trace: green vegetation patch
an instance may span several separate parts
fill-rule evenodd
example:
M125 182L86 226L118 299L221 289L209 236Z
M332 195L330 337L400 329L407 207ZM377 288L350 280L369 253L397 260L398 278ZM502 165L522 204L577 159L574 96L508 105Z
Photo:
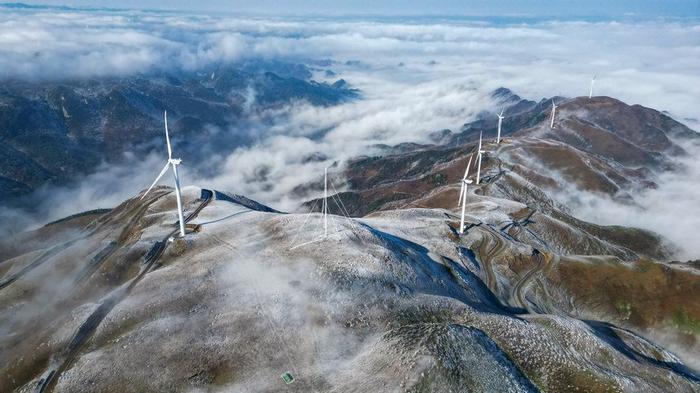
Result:
M432 176L434 184L438 185L442 185L447 184L447 179L445 175L441 173L437 173Z
M692 316L688 312L684 307L680 307L675 310L672 316L672 321L675 327L687 334L700 335L700 321Z
M615 307L622 320L628 320L632 312L632 307L631 303L628 302L623 300L620 300L615 303Z

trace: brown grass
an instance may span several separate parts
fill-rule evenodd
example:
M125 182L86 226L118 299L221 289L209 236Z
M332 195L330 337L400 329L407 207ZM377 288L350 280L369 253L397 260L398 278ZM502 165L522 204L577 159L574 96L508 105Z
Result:
M670 326L682 333L697 338L700 334L700 304L697 300L700 296L700 277L696 274L661 263L644 260L640 260L632 264L617 263L613 261L588 263L578 260L562 258L562 262L557 265L555 283L564 287L573 297L575 303L589 305L611 316L613 320L645 330L655 327Z

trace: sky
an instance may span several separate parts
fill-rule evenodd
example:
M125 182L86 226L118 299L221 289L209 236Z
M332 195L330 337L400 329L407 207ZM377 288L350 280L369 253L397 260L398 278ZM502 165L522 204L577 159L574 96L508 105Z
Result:
M575 17L591 17L614 18L633 15L644 17L696 17L700 15L700 0L590 0L586 1L560 0L553 1L535 0L446 0L434 1L412 0L352 0L336 1L306 0L211 0L195 1L130 0L114 1L88 0L44 0L30 1L24 3L35 4L66 5L76 7L103 7L195 11L213 11L241 13L299 15L422 15L509 15L564 18Z
M284 211L294 211L302 200L294 191L298 185L318 180L324 167L339 162L338 173L349 158L373 153L372 145L408 142L428 143L430 132L443 129L457 130L483 112L497 109L489 92L505 86L526 99L538 100L556 95L572 97L587 94L591 75L597 74L596 94L612 96L630 104L639 104L661 110L699 131L700 107L700 21L696 18L675 19L641 18L570 19L541 17L527 20L504 20L496 18L409 18L255 17L215 13L115 11L27 10L0 9L0 79L55 80L131 75L151 71L195 71L220 64L260 58L296 62L330 60L331 78L321 69L314 73L314 79L331 83L340 77L362 92L362 99L329 108L319 108L300 101L260 115L259 123L249 123L262 137L259 142L213 158L221 171L210 176L199 177L185 165L180 168L184 183L239 193ZM696 182L664 181L670 177L659 176L660 183L668 185L638 198L648 208L624 211L607 201L591 198L579 215L594 221L660 228L659 223L666 223L662 233L676 241L689 243L688 237L700 226L700 211L693 215L699 205ZM43 222L87 209L113 206L149 186L161 165L162 157L155 153L150 157L126 157L123 162L138 162L141 167L102 167L76 187L47 190L47 203L32 220ZM688 179L700 179L700 166L690 162ZM304 158L322 152L328 160L308 163ZM16 222L12 215L0 210L0 222ZM683 256L700 257L700 244ZM660 209L659 204L670 199L675 202ZM412 2L402 10L420 9ZM612 14L617 1L604 8ZM265 180L256 181L260 173L266 173ZM601 210L615 212L600 217ZM267 4L262 1L240 4ZM146 2L145 6L164 4ZM182 157L186 163L195 158Z

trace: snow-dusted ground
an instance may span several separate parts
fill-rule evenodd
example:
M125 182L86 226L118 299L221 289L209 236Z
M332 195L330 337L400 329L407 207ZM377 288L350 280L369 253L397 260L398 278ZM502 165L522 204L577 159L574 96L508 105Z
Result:
M91 226L77 241L0 292L0 318L10 317L12 329L3 329L0 338L0 390L33 391L53 366L64 365L50 390L124 392L165 391L321 391L350 392L387 391L657 391L700 392L697 377L673 355L630 332L566 316L558 305L565 296L557 287L544 294L537 283L521 282L527 304L557 311L546 314L527 313L511 294L528 271L534 267L533 246L497 229L525 206L504 200L475 196L468 201L468 231L460 237L454 229L459 218L445 209L411 209L380 212L359 220L330 217L328 235L324 237L323 216L262 212L223 200L213 200L190 222L187 237L166 242L176 218L173 193L164 193L139 215L140 202L134 199ZM118 299L82 345L71 346L77 331L106 299ZM85 264L112 240L120 246L85 281L74 281ZM191 187L183 191L187 211L197 208L201 189ZM164 239L165 249L150 269L144 256ZM7 261L12 272L35 258L36 252ZM280 375L288 370L296 380L286 386ZM554 259L547 257L541 268L549 268Z

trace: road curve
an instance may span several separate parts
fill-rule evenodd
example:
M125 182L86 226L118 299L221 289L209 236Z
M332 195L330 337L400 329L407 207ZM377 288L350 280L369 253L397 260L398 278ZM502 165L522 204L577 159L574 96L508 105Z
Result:
M523 297L523 290L525 287L531 280L534 275L542 271L546 265L547 260L551 258L546 254L534 249L533 252L533 259L537 260L534 267L528 271L521 277L513 288L510 296L515 300L518 306L530 312L532 312L528 307Z

